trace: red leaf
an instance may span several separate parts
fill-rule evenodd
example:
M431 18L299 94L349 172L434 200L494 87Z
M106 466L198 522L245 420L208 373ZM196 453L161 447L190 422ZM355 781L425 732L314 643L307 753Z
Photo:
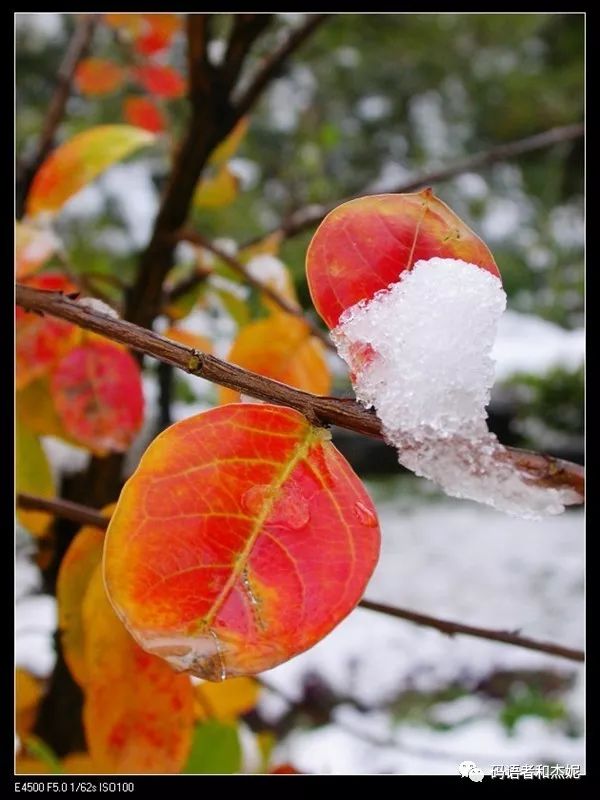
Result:
M51 390L56 409L67 433L80 443L99 454L111 451L123 452L128 448L141 426L143 419L143 399L139 367L131 355L123 348L111 342L95 339L91 339L70 351L59 363L52 377Z
M165 128L165 120L161 111L155 103L147 98L139 97L129 97L124 102L124 118L129 124L134 125L154 133L162 132Z
M264 404L233 404L204 412L171 426L151 444L123 490L107 534L104 559L106 588L118 614L142 647L167 659L172 665L211 680L262 672L309 648L334 628L357 605L378 558L380 538L376 512L364 487L323 429L313 427L298 411Z
M100 96L116 91L124 82L126 73L124 69L110 60L95 58L88 58L80 62L75 73L75 84L82 94L93 96Z
M18 389L22 389L35 379L45 375L54 365L80 338L80 331L76 326L62 320L29 312L20 307L15 308L16 323L16 383ZM44 290L68 292L76 288L61 272L49 271L22 280L25 285Z
M420 259L427 260L433 257L454 258L478 265L500 278L498 269L488 248L452 211L429 190L411 194L392 194L364 197L344 203L333 210L320 225L309 246L306 265L309 286L314 305L329 328L335 327L343 311L364 299L369 299L377 292L398 281L402 272L411 268Z
M183 96L185 89L185 82L183 77L177 70L172 67L163 65L148 64L134 69L134 75L137 80L148 92L157 96L171 99Z

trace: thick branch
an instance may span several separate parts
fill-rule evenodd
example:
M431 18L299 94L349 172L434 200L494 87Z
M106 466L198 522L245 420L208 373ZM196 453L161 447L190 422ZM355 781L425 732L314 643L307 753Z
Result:
M47 292L16 284L16 302L27 310L48 313L127 345L135 351L149 355L200 377L257 399L294 408L304 414L315 425L337 425L368 436L383 438L380 420L355 401L315 395L296 389L165 338L150 330L144 329L132 323L100 314L59 293ZM506 447L506 457L534 483L559 489L570 489L578 495L578 502L582 503L584 496L584 469L578 465L548 456Z
M57 83L53 94L50 100L40 136L32 156L26 161L19 163L17 167L17 216L21 217L24 213L26 200L34 175L52 148L56 131L63 117L71 89L73 78L77 67L89 47L99 15L95 14L85 14L80 17L57 74Z
M313 335L320 339L327 348L335 351L334 345L324 332L311 320L305 316L302 310L269 286L255 278L242 263L212 242L193 230L184 228L176 234L179 241L186 241L210 251L229 266L243 278L244 282L261 292L285 312L303 320L310 329ZM199 271L197 281L204 280L204 275ZM191 288L188 281L187 288Z
M181 143L163 195L149 245L141 257L135 282L127 299L125 318L149 328L160 310L163 297L163 284L166 276L173 263L173 255L175 244L173 234L186 220L197 183L213 149L231 130L235 122L228 98L214 91L212 69L206 57L207 18L200 14L188 14L188 56L191 73L189 77L192 112L188 128Z
M365 609L402 619L427 627L433 628L448 635L461 634L517 646L553 655L575 661L584 661L584 652L551 643L537 641L512 632L487 629L441 619L409 610L364 599L358 604ZM17 506L26 510L46 511L55 515L105 530L111 519L90 508L60 499L49 499L26 494L17 494Z
M234 14L231 33L228 43L222 71L224 83L227 89L234 88L246 58L253 44L260 35L268 26L272 19L272 14Z
M268 56L248 87L235 104L235 109L237 118L244 116L256 102L262 93L272 80L277 77L282 67L287 60L322 23L330 16L326 14L310 14L304 24L291 33L285 41L274 51Z
M423 173L415 178L378 191L378 194L411 192L432 184L443 182L466 172L480 170L499 162L509 160L525 154L584 136L584 124L573 124L554 128L532 136L497 146L456 162L447 167ZM319 224L328 213L341 203L374 192L365 191L329 205L311 205L297 210L284 220L281 226L243 244L243 248L271 234L280 233L283 238L289 238L298 234Z

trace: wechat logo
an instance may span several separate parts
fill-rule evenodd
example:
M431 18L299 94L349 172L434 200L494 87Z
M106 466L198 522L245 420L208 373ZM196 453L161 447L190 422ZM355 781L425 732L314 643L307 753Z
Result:
M464 761L457 767L461 777L468 777L475 782L481 782L484 777L484 772L476 766L475 762L469 761Z

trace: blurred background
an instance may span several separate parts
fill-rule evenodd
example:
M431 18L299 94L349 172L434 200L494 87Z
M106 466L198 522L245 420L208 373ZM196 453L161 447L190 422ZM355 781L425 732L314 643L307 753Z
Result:
M337 14L302 48L266 93L230 166L240 185L235 201L223 208L195 210L189 225L229 249L264 236L301 207L335 203L352 194L382 192L490 147L584 119L583 14ZM248 729L273 731L279 760L292 762L300 771L322 773L456 774L458 763L469 759L485 770L493 764L584 764L583 671L572 663L513 647L441 633L358 609L318 646L267 674L259 706L245 720ZM584 394L583 139L575 139L433 185L434 191L487 242L500 268L509 301L496 344L496 383L489 411L490 425L502 442L583 462ZM431 484L400 470L391 447L337 430L334 440L366 482L381 516L383 553L367 594L368 598L471 624L511 630L574 647L583 647L583 513L579 508L541 522L517 520L478 505L442 496ZM56 223L71 268L110 293L110 274L127 283L149 238L168 164L163 153L144 154L111 169L64 207ZM38 133L74 21L70 14L16 14L17 158L26 157ZM54 598L43 593L26 532L17 530L16 663L43 679L53 668ZM185 322L190 330L210 337L222 356L253 306L225 273L200 287L205 296ZM130 469L166 417L176 421L215 404L217 388L181 373L172 376L172 404L161 410L157 369L151 363L144 374L148 418L143 435L129 455ZM61 140L94 124L122 121L119 92L100 99L73 93L59 133ZM289 268L304 308L313 315L304 275L304 257L314 226L286 239L276 257ZM58 475L83 467L87 454L47 436L47 451ZM107 27L96 30L93 54L119 61L120 45ZM329 353L335 394L352 394L344 364ZM175 136L185 122L184 99L169 104ZM184 243L178 247L178 274L186 274L195 256ZM275 32L296 23L303 15L280 13ZM256 756L250 736L244 750L249 770ZM172 51L185 69L184 37ZM225 42L217 37L212 45L216 59Z

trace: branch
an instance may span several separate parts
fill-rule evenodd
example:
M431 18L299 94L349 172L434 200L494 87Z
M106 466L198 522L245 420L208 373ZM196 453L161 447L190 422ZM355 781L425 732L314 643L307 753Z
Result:
M378 194L393 193L404 193L415 191L428 185L446 181L463 173L482 169L497 163L564 142L580 138L584 135L584 124L573 124L554 128L532 136L497 146L456 162L447 167L423 173L418 177L377 192ZM315 226L321 222L325 216L342 202L346 202L374 192L365 191L328 205L311 205L297 210L287 217L280 226L244 243L241 247L246 247L274 233L280 233L283 238L289 238Z
M363 608L380 613L410 621L422 626L431 627L450 636L461 634L514 645L528 649L546 653L575 661L584 661L584 653L580 650L565 647L551 643L534 640L509 631L496 631L441 619L427 615L363 599L360 604Z
M228 90L235 86L245 60L253 44L260 35L269 25L272 19L273 14L234 14L231 32L222 69L222 73L225 85Z
M313 321L306 317L302 310L269 286L255 278L242 263L212 242L193 230L183 228L176 234L178 241L186 241L210 251L227 264L249 285L261 292L285 312L303 320L307 325L315 337L319 338L326 347L335 352L335 347L327 335ZM205 277L200 271L197 275L197 281L202 281ZM186 283L187 289L191 288L189 279ZM179 293L176 286L171 293Z
M409 621L426 627L430 627L451 636L461 634L513 645L575 661L584 661L583 651L523 637L515 633L487 629L441 619L409 610L363 599L357 604L362 608ZM92 525L105 531L111 519L86 506L59 499L50 499L19 493L17 497L17 506L26 510L46 511L60 517L87 525Z
M313 395L249 371L213 356L175 342L129 322L100 314L58 292L47 292L17 283L16 290L16 302L27 310L51 314L126 345L136 351L149 355L197 376L260 400L290 407L300 411L315 425L336 425L364 435L383 439L380 419L353 400ZM581 466L549 456L506 447L506 457L535 484L560 489L570 489L578 495L578 502L582 504L584 497L584 472Z
M50 100L40 136L32 156L28 159L18 164L17 171L17 215L20 219L24 212L26 199L35 173L52 148L56 131L63 117L71 89L73 79L77 66L85 54L90 44L94 30L99 18L98 14L81 15L70 41L66 52L57 74L57 83L53 94Z
M276 77L287 60L317 28L328 18L329 14L310 14L302 26L295 29L281 45L269 55L249 86L235 104L236 115L238 119L246 114L256 102L269 83Z
M47 512L57 517L79 523L105 529L110 519L92 508L81 504L72 502L61 498L51 499L25 493L18 493L16 499L17 507L29 511L38 511Z

